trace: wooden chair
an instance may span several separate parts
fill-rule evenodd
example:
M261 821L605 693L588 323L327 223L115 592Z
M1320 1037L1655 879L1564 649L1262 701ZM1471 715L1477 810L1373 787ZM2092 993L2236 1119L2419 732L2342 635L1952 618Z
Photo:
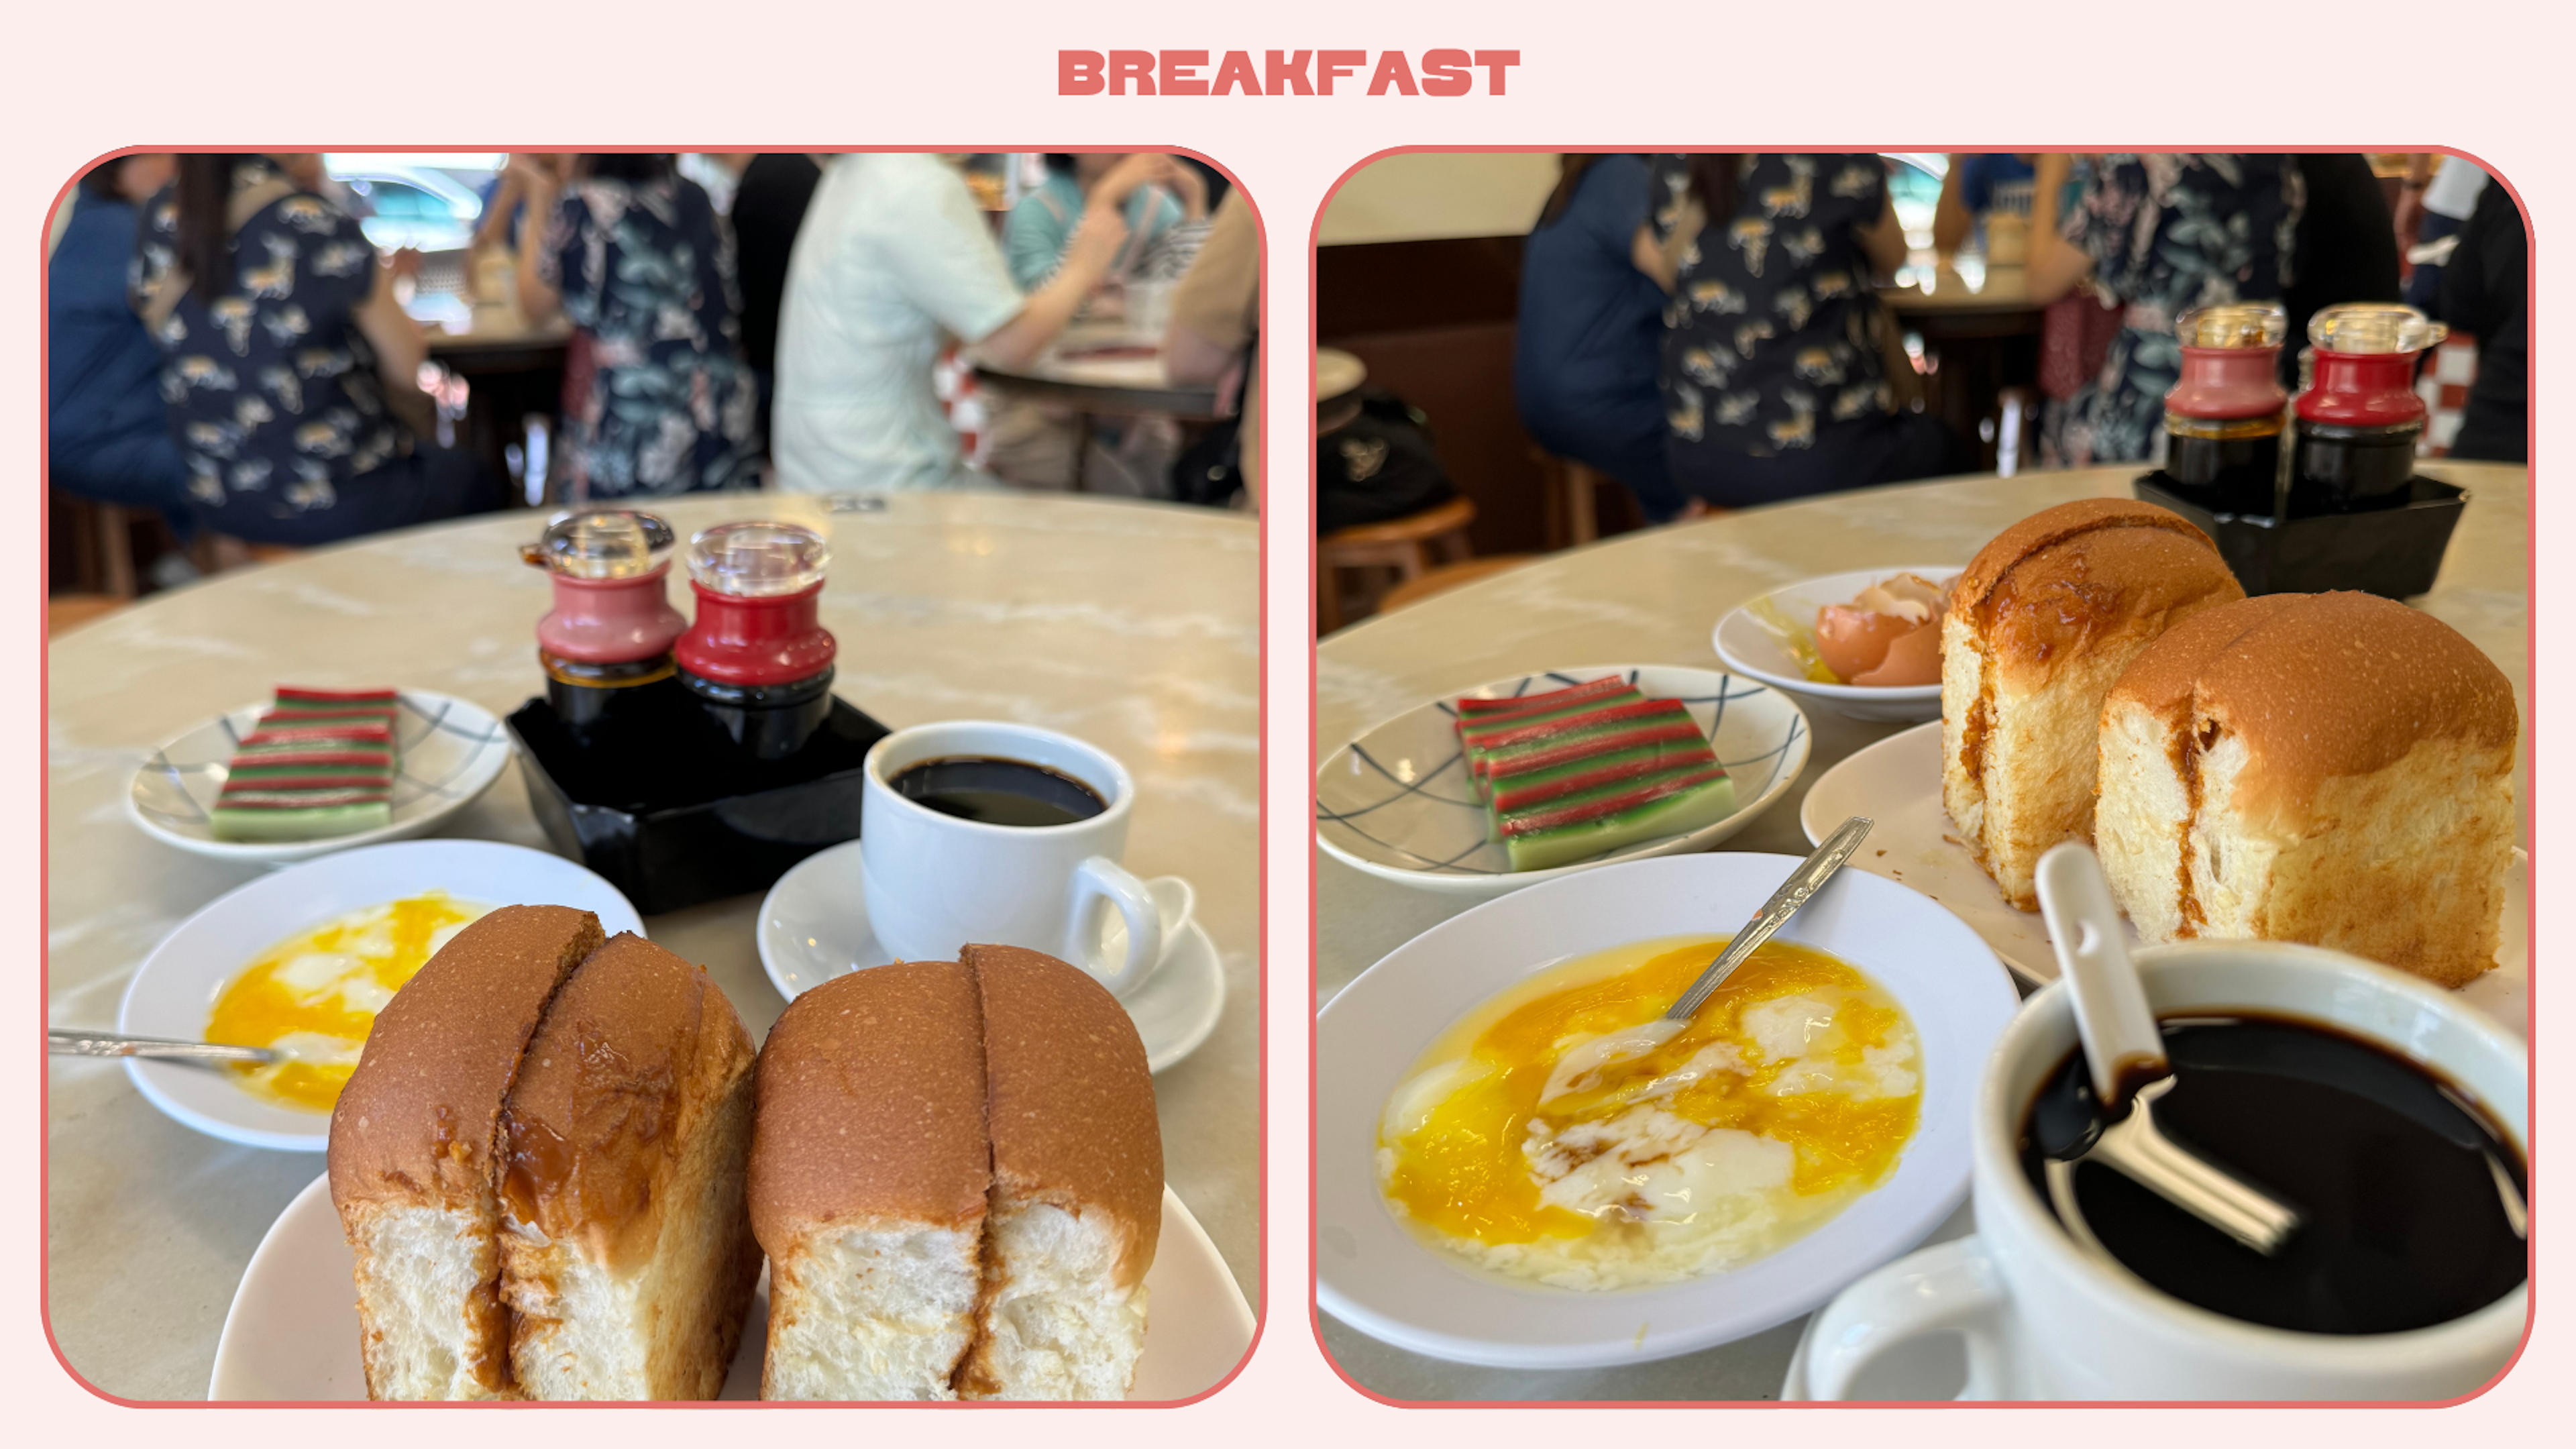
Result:
M1505 554L1479 557L1433 568L1388 590L1377 602L1377 613L1388 613L1442 593L1519 567L1537 556L1527 554Z
M1616 481L1583 463L1556 456L1534 446L1529 452L1545 483L1545 536L1551 551L1595 542L1600 536L1599 489L1617 486Z
M1462 495L1413 514L1386 521L1343 528L1319 537L1316 556L1318 575L1317 602L1319 634L1331 632L1374 611L1385 589L1417 578L1440 563L1461 563L1471 555L1466 531L1477 516L1474 502ZM1344 573L1392 573L1392 582L1372 591L1365 584L1350 608L1341 590Z
M46 610L46 631L49 638L117 611L130 602L128 598L92 593L67 593L48 596Z

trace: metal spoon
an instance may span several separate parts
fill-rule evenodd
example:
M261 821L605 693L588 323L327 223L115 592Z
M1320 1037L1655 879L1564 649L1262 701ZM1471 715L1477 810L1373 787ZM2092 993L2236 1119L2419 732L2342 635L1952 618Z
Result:
M2072 1072L2066 1089L2044 1091L2032 1121L2061 1218L2082 1241L2092 1239L2073 1203L2072 1168L2077 1161L2101 1161L2254 1251L2273 1256L2303 1223L2299 1211L2160 1133L2151 1106L2176 1084L2157 1022L2129 955L2120 919L2098 860L2088 847L2069 841L2044 854L2036 869L2037 891L2073 1005L2089 1078Z
M290 1060L290 1054L276 1049L127 1035L115 1033L48 1028L49 1054L101 1058L141 1057L212 1065L233 1063L272 1064Z
M1567 1092L1589 1089L1602 1068L1649 1054L1683 1031L1710 995L1828 881L1857 850L1875 823L1867 817L1851 816L1808 856L1665 1013L1643 1025L1582 1042L1560 1059L1540 1097L1541 1106Z

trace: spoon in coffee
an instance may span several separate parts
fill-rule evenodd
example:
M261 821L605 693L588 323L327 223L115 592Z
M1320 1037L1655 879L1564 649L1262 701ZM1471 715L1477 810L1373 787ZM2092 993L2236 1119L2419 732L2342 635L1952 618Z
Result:
M2152 1105L2176 1084L2158 1025L2128 951L2124 930L2097 857L2080 843L2067 842L2043 854L2036 868L2037 891L2073 1006L2091 1091L2083 1073L2066 1073L2033 1104L2032 1129L2041 1153L2051 1161L2051 1184L2067 1180L2073 1163L2090 1160L2111 1167L2247 1247L2271 1257L2302 1224L2299 1212L2163 1134L2154 1121Z
M1585 1090L1596 1084L1603 1068L1649 1054L1684 1030L1710 995L1828 881L1855 853L1873 826L1871 818L1849 817L1807 857L1665 1013L1646 1023L1584 1041L1567 1051L1557 1064L1541 1094L1540 1105L1571 1092Z

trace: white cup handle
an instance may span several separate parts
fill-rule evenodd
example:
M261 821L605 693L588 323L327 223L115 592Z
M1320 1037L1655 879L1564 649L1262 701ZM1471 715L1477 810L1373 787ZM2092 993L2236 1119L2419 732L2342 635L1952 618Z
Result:
M1165 947L1161 912L1142 880L1106 856L1091 856L1077 865L1067 935L1074 959L1093 974L1114 994L1122 996L1142 983L1161 962ZM1091 929L1093 901L1104 897L1118 908L1126 928L1125 960L1114 964L1103 959L1096 933Z
M1855 1282L1820 1313L1808 1336L1807 1387L1812 1400L1844 1400L1860 1374L1889 1348L1930 1333L1955 1330L1965 1341L1968 1375L1960 1400L1991 1400L2002 1396L2008 1379L2005 1319L2010 1299L1992 1258L1978 1237L1970 1236L1924 1249L1887 1265Z

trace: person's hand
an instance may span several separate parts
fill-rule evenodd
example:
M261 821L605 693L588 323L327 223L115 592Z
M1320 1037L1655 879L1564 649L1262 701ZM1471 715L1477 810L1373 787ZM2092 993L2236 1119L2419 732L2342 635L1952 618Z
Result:
M1186 221L1202 220L1208 212L1208 190L1205 178L1196 167L1181 158L1170 157L1164 184L1180 199Z
M1167 181L1173 166L1172 158L1162 153L1140 152L1131 154L1105 174L1094 186L1089 196L1089 207L1094 210L1121 210L1132 193L1142 186Z
M2424 213L2422 187L2410 180L2402 186L2393 214L2394 233L2399 256L2402 260L2409 249L2414 245L2419 234Z
M416 247L402 247L393 252L388 263L391 275L397 279L416 279L422 267L423 255Z

